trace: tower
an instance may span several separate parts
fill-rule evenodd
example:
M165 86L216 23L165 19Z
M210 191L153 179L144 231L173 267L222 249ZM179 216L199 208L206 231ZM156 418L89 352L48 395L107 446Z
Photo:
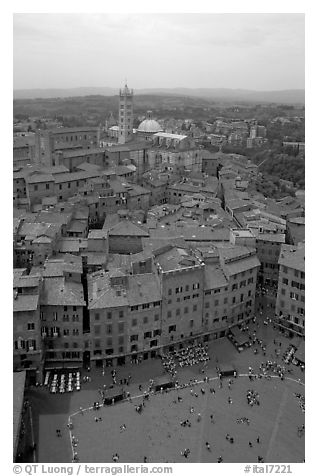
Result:
M118 141L121 145L132 139L133 123L133 90L129 90L126 83L125 88L119 91L119 120L118 122L119 126L118 137Z

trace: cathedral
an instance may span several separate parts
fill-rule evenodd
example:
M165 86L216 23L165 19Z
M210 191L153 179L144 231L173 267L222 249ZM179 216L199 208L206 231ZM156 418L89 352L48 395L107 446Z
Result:
M152 116L152 111L147 111L146 117L139 125L137 129L133 129L133 99L134 95L133 90L128 88L126 83L125 87L119 91L119 106L118 125L113 125L108 128L108 134L112 137L117 139L118 146L123 145L123 154L129 152L129 157L131 161L137 168L137 179L142 179L142 175L146 172L152 169L169 169L174 168L182 175L185 171L190 172L201 172L202 166L202 152L198 145L191 138L186 135L176 134L165 132L162 127ZM113 117L111 115L109 123L113 121Z

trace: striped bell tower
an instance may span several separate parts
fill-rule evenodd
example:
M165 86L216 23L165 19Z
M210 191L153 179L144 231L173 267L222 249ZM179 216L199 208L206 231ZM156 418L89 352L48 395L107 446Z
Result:
M118 143L123 144L127 142L132 139L133 129L133 90L128 88L127 84L126 82L124 89L120 89L119 94L119 119L118 123L119 127L118 134Z

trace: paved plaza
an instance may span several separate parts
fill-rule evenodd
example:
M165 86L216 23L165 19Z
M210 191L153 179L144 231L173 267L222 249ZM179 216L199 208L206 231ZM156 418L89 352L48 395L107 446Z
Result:
M139 396L147 388L150 379L169 378L159 358L117 368L117 383L131 375L130 384L123 387L129 392L133 400L105 407L97 411L87 409L97 401L101 402L100 390L106 387L106 394L115 390L109 388L112 382L111 368L105 368L104 376L100 368L82 373L82 377L89 376L90 382L82 384L82 391L52 396L45 387L30 389L27 394L33 409L33 424L37 446L37 461L42 462L71 462L73 455L71 441L71 433L78 441L75 450L81 462L111 462L113 454L118 453L121 462L143 462L145 456L149 462L216 462L221 455L224 462L256 462L259 455L267 462L302 462L304 458L304 437L297 436L297 428L304 424L304 414L294 393L304 394L304 373L293 364L285 365L281 356L291 342L295 344L296 340L285 337L269 325L263 325L263 315L258 317L257 323L249 326L266 345L266 356L261 352L255 355L252 347L239 353L227 338L209 342L208 352L210 359L207 365L198 364L190 367L178 368L177 379L181 385L195 379L201 381L208 376L211 381L197 384L192 391L199 396L191 395L191 387L152 395L140 415L134 409L142 400ZM247 375L250 366L256 374L261 363L274 359L287 370L283 382L277 375L269 380L264 378L250 381ZM232 387L228 389L228 379L224 379L221 389L215 367L232 364L242 376L233 380ZM250 388L259 394L260 405L249 406L245 395ZM74 427L70 432L67 426L71 414ZM250 424L236 422L243 417L249 418ZM191 450L187 458L180 454L187 448ZM181 426L180 421L189 420L191 426ZM281 354L277 359L274 349L279 349ZM61 429L61 437L56 436L56 429ZM234 439L233 443L226 439L227 434ZM272 311L264 309L264 316ZM117 385L119 394L123 386ZM212 413L215 423L210 422ZM83 407L83 414L77 412ZM216 393L210 392L211 387ZM124 430L119 427L126 426Z

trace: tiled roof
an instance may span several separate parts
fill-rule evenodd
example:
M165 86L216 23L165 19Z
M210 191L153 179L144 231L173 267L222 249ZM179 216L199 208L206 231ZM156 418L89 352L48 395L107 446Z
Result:
M204 270L205 286L204 286L206 290L224 287L227 286L228 282L219 264L205 264Z
M55 179L54 178L52 174L41 174L35 173L37 174L30 175L24 178L26 182L31 184L36 183L41 183L54 182Z
M109 232L109 236L133 236L148 237L150 233L143 228L136 225L128 220L125 220L120 222L111 228Z
M128 286L111 286L109 273L103 272L96 272L88 276L88 283L89 309L99 309L126 306L130 306L157 301L161 301L161 295L159 281L156 275L151 273L137 275L127 276Z
M81 283L67 281L62 277L60 278L48 278L44 279L43 291L41 294L41 305L47 305L58 306L62 305L71 306L85 306L83 287Z
M281 251L280 256L278 262L279 264L305 273L305 247L303 246L281 245Z
M34 311L37 309L39 300L39 296L37 293L36 295L18 294L17 298L13 300L13 312L23 312Z
M260 262L257 256L255 255L232 262L224 264L221 265L222 268L224 273L227 277L258 267L260 267Z

